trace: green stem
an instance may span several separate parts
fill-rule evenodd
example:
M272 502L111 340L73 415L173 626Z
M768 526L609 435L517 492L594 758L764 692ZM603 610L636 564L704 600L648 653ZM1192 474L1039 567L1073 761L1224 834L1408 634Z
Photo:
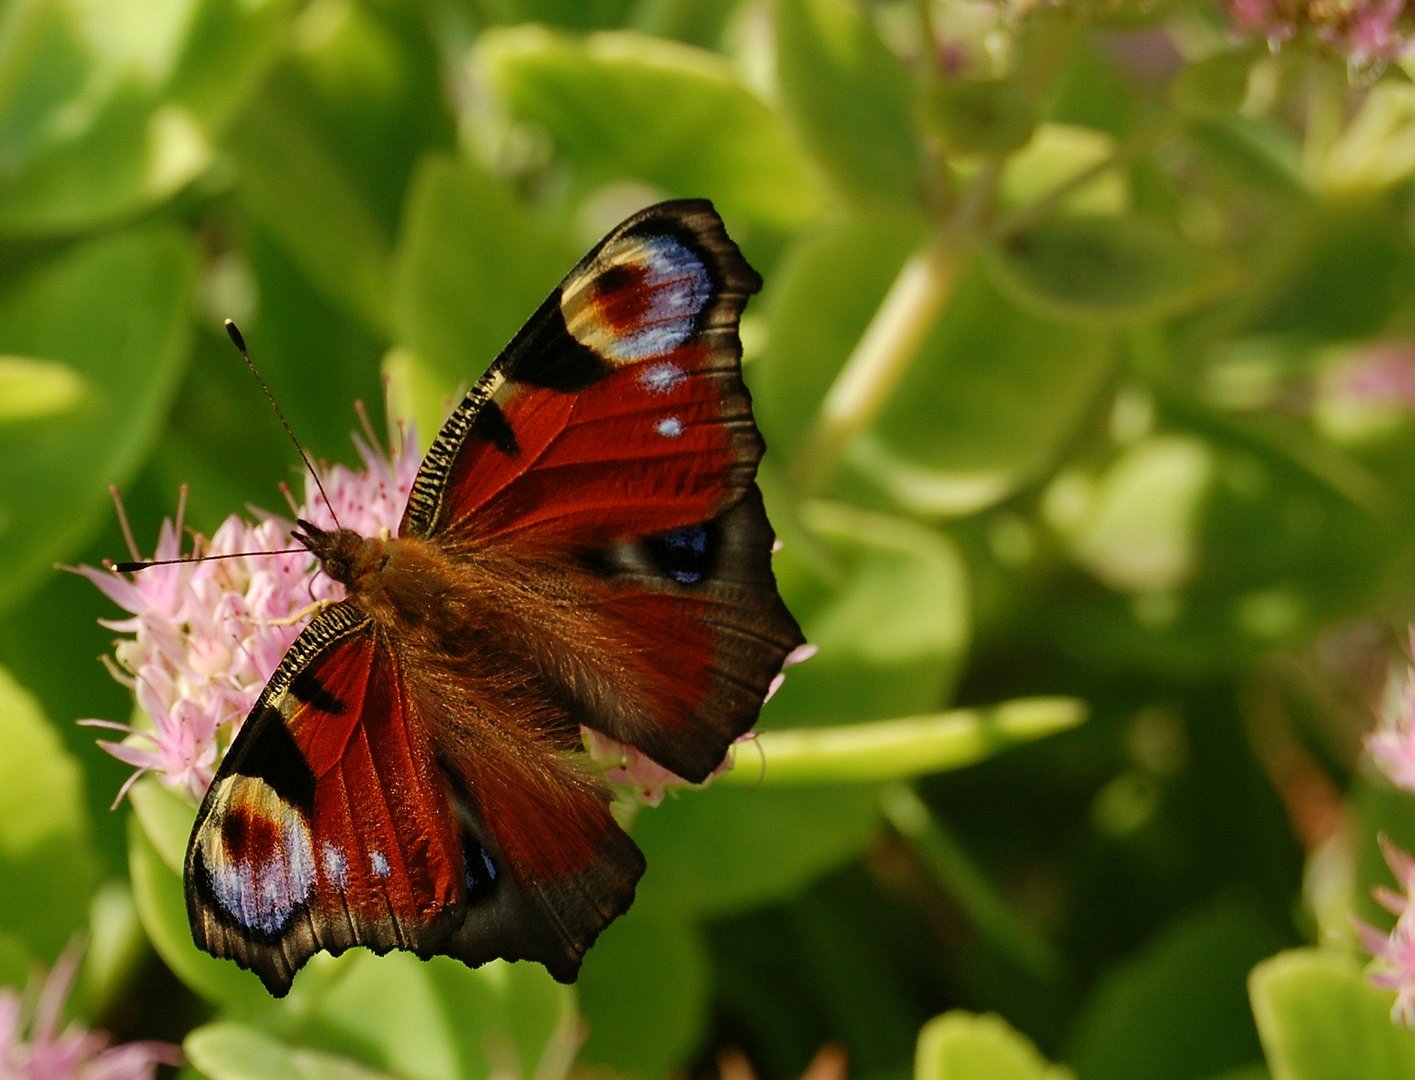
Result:
M756 740L765 764L765 773L742 764L715 782L753 787L764 782L774 787L876 782L915 777L973 764L1007 748L1068 729L1084 721L1087 706L1074 698L1020 698L988 707L956 709L934 714L855 724L764 732Z
M918 252L906 262L887 295L826 394L812 428L789 470L788 482L800 495L816 491L831 476L848 441L874 421L908 368L937 317L956 280L962 252L939 241Z

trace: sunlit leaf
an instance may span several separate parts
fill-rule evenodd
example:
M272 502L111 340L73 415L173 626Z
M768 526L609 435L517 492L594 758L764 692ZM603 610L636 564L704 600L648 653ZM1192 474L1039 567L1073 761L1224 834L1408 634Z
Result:
M485 32L478 40L475 53L487 76L515 117L535 123L549 133L559 154L588 186L626 179L642 180L673 196L711 198L729 221L781 228L797 227L816 218L823 206L822 185L793 147L779 118L719 57L707 52L630 33L600 33L577 41L534 26Z
M759 735L755 748L770 764L766 776L759 776L751 769L753 750L738 749L739 767L728 773L719 783L766 786L864 782L907 778L969 765L1016 744L1063 731L1083 721L1086 712L1082 703L1074 699L1021 699L986 708L959 709L924 716L796 730L770 730Z
M0 351L62 364L82 379L87 391L66 411L0 426L0 565L0 608L15 602L91 534L101 515L112 512L106 486L127 480L154 444L187 353L189 328L186 306L194 274L193 252L181 237L164 229L143 229L85 243L11 281L0 294Z
M36 701L0 667L0 786L0 921L0 926L37 956L51 961L85 925L89 898L95 883L95 863L80 787L80 771L48 724Z
M919 136L915 130L912 79L897 57L881 42L864 7L842 0L776 0L777 77L785 111L820 166L843 195L865 203L912 203L918 200L921 188Z
M190 1033L183 1042L183 1049L190 1063L213 1080L377 1080L388 1075L344 1057L291 1047L250 1026L221 1021L201 1027Z
M0 424L61 414L77 407L86 392L85 382L73 369L63 364L17 356L0 356Z
M1360 1077L1364 1080L1394 1080L1415 1075L1415 1042L1409 1031L1395 1025L1390 1014L1392 995L1368 983L1355 956L1338 950L1303 949L1284 952L1256 966L1249 979L1249 990L1255 1021L1274 1077L1284 1080L1322 1080L1337 1076Z
M0 137L5 149L5 166L0 179L0 231L22 234L70 232L129 216L172 195L210 165L216 136L267 65L293 6L286 0L184 0L156 5L91 5L69 0L38 0L10 5L3 30L8 45L0 51Z
M931 1020L920 1032L913 1080L1071 1080L1073 1074L1065 1067L1049 1065L1027 1038L1017 1032L1000 1017L993 1015L977 1015L954 1011Z

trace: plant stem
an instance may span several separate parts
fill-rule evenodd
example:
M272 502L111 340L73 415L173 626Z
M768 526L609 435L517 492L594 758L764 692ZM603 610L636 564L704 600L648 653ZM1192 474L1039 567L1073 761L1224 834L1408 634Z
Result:
M824 397L813 427L791 467L787 482L800 494L815 492L833 471L846 444L875 419L914 358L950 292L956 278L961 251L949 248L939 241L916 253L906 262L884 300Z

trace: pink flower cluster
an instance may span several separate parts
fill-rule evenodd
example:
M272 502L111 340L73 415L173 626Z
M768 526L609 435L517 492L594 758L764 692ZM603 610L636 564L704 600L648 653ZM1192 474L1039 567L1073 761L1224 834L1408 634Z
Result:
M1392 1019L1409 1027L1415 1027L1415 909L1410 902L1415 892L1415 860L1383 839L1382 848L1388 864L1400 887L1400 891L1382 887L1375 890L1376 899L1397 919L1390 932L1384 932L1362 920L1354 920L1362 945L1379 962L1370 979L1376 986L1397 992L1392 1009Z
M302 549L289 553L291 521L263 513L255 524L233 514L208 538L195 536L190 553L207 561L181 561L151 567L129 576L89 566L78 569L130 616L102 624L125 635L115 645L114 675L134 689L138 706L151 726L133 726L102 720L80 722L125 734L123 742L100 741L103 749L136 769L118 797L140 776L151 771L166 785L199 800L211 782L217 763L283 655L319 603L342 598L343 588L319 572L315 559ZM418 465L413 432L404 430L401 445L386 455L374 440L354 436L364 468L358 472L338 465L326 471L325 488L341 524L370 536L396 528ZM183 507L180 501L175 521L163 522L153 560L183 559ZM294 515L331 528L333 520L313 484L308 482L304 504L291 508ZM130 537L134 560L140 559Z
M1392 1011L1393 1020L1415 1028L1415 860L1382 837L1382 848L1400 891L1383 887L1375 890L1376 900L1397 918L1393 927L1386 933L1360 919L1353 919L1364 948L1378 961L1371 981L1383 988L1397 991ZM1415 794L1415 671L1407 670L1397 701L1385 711L1380 727L1366 738L1366 748L1375 764L1394 786ZM1411 655L1415 657L1415 627L1410 636Z
M1404 0L1226 0L1226 8L1235 26L1243 33L1264 38L1274 47L1305 33L1343 56L1353 70L1362 70L1377 67L1405 55L1410 49L1415 22Z
M102 624L124 635L115 645L114 676L134 689L139 710L147 717L133 725L93 719L81 723L122 733L122 741L99 741L103 750L136 769L118 794L118 801L141 775L152 773L165 785L199 801L209 785L221 757L288 647L321 603L342 598L343 588L320 572L315 559L303 550L287 552L292 521L260 512L256 523L231 515L210 538L194 537L189 555L207 557L154 566L129 576L90 566L77 569L129 614ZM419 464L414 433L405 427L397 445L386 454L365 423L366 437L353 436L364 468L354 471L338 465L323 472L324 487L341 525L368 536L396 530ZM586 747L613 783L621 784L649 805L657 805L668 788L688 783L633 749L585 729ZM183 511L180 502L175 521L163 522L153 560L183 559ZM307 481L304 503L291 507L292 515L328 528L334 523L314 483ZM141 559L129 535L134 561Z
M158 1042L140 1042L114 1046L106 1035L86 1029L76 1022L60 1028L64 1004L78 969L78 952L70 950L55 964L30 1011L22 994L10 988L0 988L0 1076L8 1080L151 1080L158 1064L181 1065L182 1057L177 1046Z

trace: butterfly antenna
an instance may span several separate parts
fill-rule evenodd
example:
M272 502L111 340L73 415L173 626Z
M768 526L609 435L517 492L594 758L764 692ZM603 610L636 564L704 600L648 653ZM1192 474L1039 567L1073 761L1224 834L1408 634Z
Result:
M134 573L154 566L187 563L193 564L221 559L290 554L306 554L308 549L301 547L269 551L241 552L201 555L192 555L170 559L125 561L115 563L105 560L104 566L116 573Z
M296 436L267 384L252 361L242 334L232 319L228 318L223 322L228 335L240 353L248 368L260 387L278 418L289 438L299 453L323 500L337 529L342 527L333 506L323 486L320 476L308 455Z

